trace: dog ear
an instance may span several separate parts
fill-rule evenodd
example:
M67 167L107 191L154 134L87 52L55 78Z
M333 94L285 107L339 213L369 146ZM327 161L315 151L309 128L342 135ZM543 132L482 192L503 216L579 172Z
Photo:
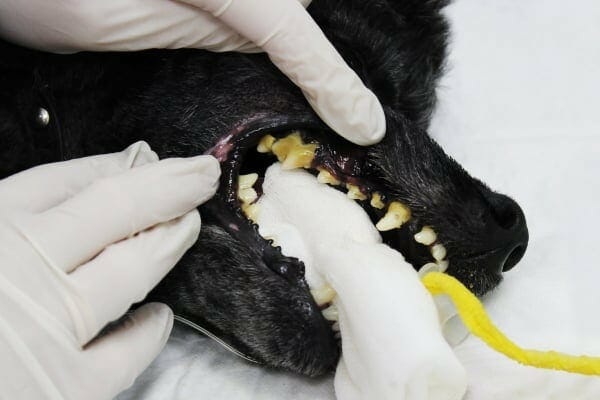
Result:
M441 9L447 2L443 0L409 0L403 1L389 0L322 0L314 2L310 9L313 16L348 63L361 77L367 86L373 90L384 106L388 106L403 114L421 128L426 130L435 102L435 89L438 79L443 71L446 52L448 25L441 13Z

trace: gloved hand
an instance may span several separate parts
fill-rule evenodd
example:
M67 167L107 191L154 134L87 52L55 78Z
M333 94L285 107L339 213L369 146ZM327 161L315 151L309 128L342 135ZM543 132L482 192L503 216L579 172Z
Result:
M301 88L308 101L318 114L333 130L354 143L366 145L378 142L385 134L385 119L382 107L373 93L364 86L360 79L347 65L303 7L309 4L310 0L63 0L56 1L40 0L9 0L0 2L0 35L25 45L56 52L123 50L138 50L150 48L199 48L215 51L266 51L276 66Z
M170 159L159 161L147 144L139 142L119 153L81 159L34 168L0 181L0 399L109 399L130 385L162 348L171 330L173 318L170 308L161 304L147 304L107 333L90 342L107 323L120 317L131 304L144 298L148 291L167 273L197 238L201 221L195 207L215 194L220 166L214 158L205 156L188 159Z

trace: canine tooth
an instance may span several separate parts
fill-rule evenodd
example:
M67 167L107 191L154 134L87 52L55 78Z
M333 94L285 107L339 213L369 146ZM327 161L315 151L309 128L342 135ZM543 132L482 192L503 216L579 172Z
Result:
M421 231L414 235L414 238L416 242L423 244L428 246L432 244L437 240L437 236L435 232L431 227L427 226L424 226Z
M406 206L399 202L395 201L389 204L388 210L384 216L376 225L376 228L380 231L388 231L396 228L400 228L403 224L409 220L411 216L410 209Z
M285 158L282 164L282 169L286 170L298 168L310 168L312 163L317 145L315 144L308 144L304 145L301 145L291 149Z
M251 188L245 188L238 190L237 194L239 199L244 203L251 203L257 199L258 197L257 193L254 189L250 187Z
M338 185L342 182L341 181L337 179L328 171L324 169L319 169L319 173L317 176L317 181L320 183L334 185Z
M252 187L256 182L258 178L258 174L256 173L252 173L244 175L239 175L238 182L238 188L241 189L252 188Z
M276 139L271 135L265 135L259 142L259 143L257 147L257 151L260 153L266 153L271 152L272 146Z
M242 210L248 219L249 219L254 222L256 222L259 210L259 208L258 204L252 204L244 203L242 206Z
M336 332L340 332L340 329L339 322L336 322L332 324L331 329Z
M385 205L382 200L380 193L376 192L374 192L371 199L370 203L372 207L379 209L383 209L385 206Z
M449 261L447 260L441 260L443 261L438 261L437 263L439 267L439 272L444 272L448 269L449 263Z
M331 321L338 321L338 310L336 306L332 305L322 311L322 313L325 319Z
M431 247L431 253L433 257L436 261L443 261L446 256L447 252L445 247L441 244L437 244Z
M421 277L425 276L427 273L432 272L440 272L440 266L437 264L432 262L424 265L418 270L418 275Z
M311 290L311 294L317 304L321 306L328 303L332 301L336 294L335 290L329 285L325 285L319 288Z
M360 188L358 186L351 184L346 184L346 187L348 190L347 194L348 198L355 200L366 200L367 196L361 192Z

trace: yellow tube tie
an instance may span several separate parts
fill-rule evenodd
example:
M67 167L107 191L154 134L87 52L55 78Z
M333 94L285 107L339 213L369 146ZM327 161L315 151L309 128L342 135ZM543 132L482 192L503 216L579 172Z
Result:
M575 356L554 351L542 351L523 349L516 345L494 326L480 301L461 283L456 279L446 274L438 272L430 272L422 278L422 282L432 295L446 294L451 298L463 322L470 332L481 339L490 347L512 359L524 365L547 369L552 369L588 375L600 375L600 358L585 356Z

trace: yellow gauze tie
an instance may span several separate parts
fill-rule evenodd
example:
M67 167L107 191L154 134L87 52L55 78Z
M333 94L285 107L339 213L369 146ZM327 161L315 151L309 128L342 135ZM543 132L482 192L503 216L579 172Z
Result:
M494 326L480 301L461 283L456 279L446 274L438 272L431 272L422 277L422 282L432 295L445 294L451 298L464 324L472 334L478 337L495 350L522 364L539 368L559 370L588 375L600 375L600 358L585 356L575 356L552 351L542 351L523 349L516 345Z

